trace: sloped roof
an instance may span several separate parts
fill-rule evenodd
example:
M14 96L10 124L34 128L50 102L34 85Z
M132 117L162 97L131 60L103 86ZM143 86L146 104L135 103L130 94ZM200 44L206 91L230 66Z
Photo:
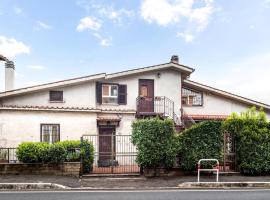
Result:
M210 86L186 79L185 81L184 79L183 85L189 87L200 90L205 91L207 91L217 95L221 96L244 103L245 104L253 106L261 107L269 111L270 111L270 105L257 101L244 97L234 94L229 92L214 88Z
M189 76L194 70L195 69L186 66L170 62L172 63L168 63L156 65L145 67L114 73L109 74L103 73L86 76L70 79L58 81L29 87L21 88L13 90L2 92L0 94L0 98L21 95L42 90L55 88L57 87L61 87L69 85L74 85L85 82L97 80L102 79L109 79L127 76L141 73L159 70L169 69L173 69L179 71L181 71L185 76Z

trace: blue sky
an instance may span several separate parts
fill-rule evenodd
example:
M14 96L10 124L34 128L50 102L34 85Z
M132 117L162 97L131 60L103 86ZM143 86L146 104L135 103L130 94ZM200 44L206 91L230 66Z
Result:
M197 69L192 75L191 79L244 96L270 104L270 10L270 0L169 0L49 0L44 1L28 0L0 0L0 53L15 61L16 67L16 87L21 87L102 72L112 72L168 62L173 54L179 55L181 63ZM0 63L0 90L4 90L4 63Z

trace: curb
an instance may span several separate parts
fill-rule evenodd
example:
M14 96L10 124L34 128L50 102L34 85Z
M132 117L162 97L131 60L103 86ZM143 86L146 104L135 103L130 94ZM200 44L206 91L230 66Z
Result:
M201 183L193 182L184 182L186 183L179 184L178 187L180 189L202 189L206 188L210 189L227 188L270 188L270 182L199 182Z
M63 185L51 183L0 183L0 190L52 190L50 189L59 190L65 190L70 188L68 187Z
M195 182L184 182L175 187L146 187L142 188L138 187L116 187L112 188L100 187L83 187L73 188L58 184L52 183L0 183L0 191L11 190L55 190L78 191L82 190L83 191L87 191L87 190L91 191L95 190L96 191L105 191L109 190L113 191L124 190L131 190L129 191L136 190L173 190L180 189L178 190L185 189L221 189L244 188L260 188L269 189L270 187L270 182L214 182L203 182L199 183Z

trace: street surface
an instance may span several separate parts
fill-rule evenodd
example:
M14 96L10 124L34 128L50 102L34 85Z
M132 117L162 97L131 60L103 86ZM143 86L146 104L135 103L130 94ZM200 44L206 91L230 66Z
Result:
M270 200L270 190L259 189L257 190L174 190L142 191L65 191L61 192L55 191L46 191L42 192L38 191L28 192L0 192L0 200L128 200L177 200L175 199L182 200L235 200Z

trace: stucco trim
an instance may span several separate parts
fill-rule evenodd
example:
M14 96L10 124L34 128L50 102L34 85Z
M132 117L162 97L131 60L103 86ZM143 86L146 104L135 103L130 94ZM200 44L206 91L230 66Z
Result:
M226 115L206 115L190 114L186 114L182 117L185 118L190 118L190 117L195 120L224 120L228 118L230 116Z
M123 114L135 114L136 112L135 110L125 109L103 109L84 107L62 107L36 106L29 106L7 105L2 105L1 107L0 105L0 110L15 110L36 111L47 111L66 112L85 112L100 113L104 113Z
M224 97L244 103L252 106L254 105L258 107L261 107L269 111L270 111L270 105L260 102L244 97L228 92L218 89L193 81L189 80L184 80L183 85L184 86L190 87L196 89L198 89L204 91L211 92L220 96Z

